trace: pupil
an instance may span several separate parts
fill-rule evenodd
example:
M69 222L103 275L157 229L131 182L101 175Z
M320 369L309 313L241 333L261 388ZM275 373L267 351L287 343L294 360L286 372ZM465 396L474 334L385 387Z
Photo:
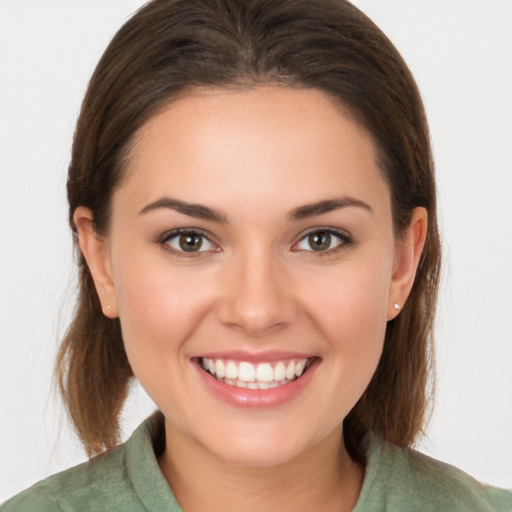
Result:
M200 249L202 245L202 236L195 234L185 234L180 236L179 243L182 250L188 252L192 252L196 251Z
M331 235L328 233L316 233L309 236L309 243L313 250L317 251L321 251L325 250L329 248L331 243Z

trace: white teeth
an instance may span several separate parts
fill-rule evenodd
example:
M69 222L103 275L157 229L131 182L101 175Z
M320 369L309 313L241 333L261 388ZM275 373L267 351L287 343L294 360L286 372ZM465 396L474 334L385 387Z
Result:
M274 371L271 366L271 365L267 363L263 363L258 365L256 372L256 380L261 383L269 383L276 380L274 376Z
M275 366L274 371L274 380L277 381L283 381L286 377L286 369L285 365L281 362L280 362Z
M246 361L239 362L205 358L202 357L200 363L202 367L218 380L227 384L242 387L253 389L269 389L290 382L303 374L308 363L308 359L291 360L286 363L282 361L277 362L274 367L269 363L262 363L255 365Z
M246 382L236 379L235 380L231 379L218 379L222 382L229 385L241 388L256 389L271 389L282 385L291 382L290 380L286 379L282 382L273 381L272 383L268 383L262 382L264 383L254 382Z
M230 361L227 364L225 369L226 373L225 377L231 379L237 379L238 377L238 367L234 362Z
M291 360L286 369L286 378L290 380L294 378L295 376L295 363L292 361Z
M226 373L225 372L225 366L223 362L221 360L217 359L215 362L215 373L217 377L221 378L225 377Z
M238 379L242 381L249 382L254 382L256 377L256 372L255 368L251 363L245 362L240 362L238 369Z
M298 378L301 375L305 367L306 363L306 361L304 360L297 362L295 369L295 374Z

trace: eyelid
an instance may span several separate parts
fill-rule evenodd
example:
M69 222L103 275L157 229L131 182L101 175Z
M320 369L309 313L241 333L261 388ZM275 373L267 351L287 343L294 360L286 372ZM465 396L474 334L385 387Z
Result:
M355 241L349 233L343 229L331 227L316 227L308 229L306 232L301 233L298 238L298 241L293 244L292 251L297 252L313 253L319 256L336 253L337 251L345 249L355 243ZM334 247L325 251L321 251L298 249L297 246L309 236L316 233L326 233L335 237L342 241Z
M197 257L206 253L219 252L220 250L219 244L213 240L213 236L207 232L199 228L190 228L177 228L167 231L158 237L157 242L164 250L182 257ZM213 250L210 249L206 250L193 251L189 252L177 249L171 246L168 242L172 239L181 235L189 235L187 234L201 236L211 244L217 248Z
M158 237L155 242L168 252L184 257L197 257L206 253L219 252L222 250L219 243L215 241L213 236L204 230L199 228L188 228L176 228L165 232ZM311 228L300 234L297 241L292 245L291 250L294 252L312 253L318 256L333 254L341 250L346 249L355 243L353 237L345 230L339 228L319 226ZM170 239L185 234L194 234L202 237L215 247L215 249L201 250L188 252L174 248L168 243ZM327 233L339 239L340 243L333 248L322 251L299 249L297 247L305 238L316 233Z

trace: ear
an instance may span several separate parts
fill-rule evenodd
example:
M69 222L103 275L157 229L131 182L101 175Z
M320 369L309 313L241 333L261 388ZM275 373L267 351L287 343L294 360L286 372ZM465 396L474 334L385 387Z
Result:
M405 302L412 288L416 274L417 269L424 246L426 238L428 222L428 214L426 209L422 207L417 207L412 212L410 223L402 239L397 242L393 274L389 292L387 316L388 320L395 318L399 313L400 309Z
M88 208L81 206L75 209L73 219L78 231L79 245L82 253L86 261L94 281L96 290L99 297L104 315L110 318L116 318L118 315L118 311L114 285L113 283L110 256L106 241L95 232L93 225L93 221L94 217L92 211Z

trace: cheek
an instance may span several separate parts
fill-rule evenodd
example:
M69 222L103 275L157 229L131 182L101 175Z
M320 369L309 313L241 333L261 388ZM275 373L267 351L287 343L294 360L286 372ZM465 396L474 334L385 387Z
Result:
M315 311L314 317L323 319L319 322L328 330L331 338L346 332L348 339L359 340L365 332L370 333L375 330L381 331L387 320L387 303L392 270L391 258L374 258L369 261L361 259L350 262L333 273L330 269L316 274L313 288L309 286L309 307ZM355 336L348 336L349 332ZM304 289L308 286L305 282Z
M126 350L132 366L137 366L139 361L146 362L164 359L168 356L175 356L208 309L209 295L207 288L197 286L198 280L187 271L171 272L169 266L159 261L155 262L153 258L137 257L136 252L132 251L130 261L120 261L115 275L116 293L120 319ZM171 346L174 351L168 351Z
M177 273L169 276L169 269L164 269L155 265L140 265L132 258L125 271L118 274L119 285L116 289L122 333L127 357L136 378L160 409L185 417L180 397L186 396L190 407L194 401L193 394L184 393L183 384L183 377L189 372L187 352L189 346L188 341L196 326L206 314L208 298L206 294L197 290L197 282Z
M360 380L364 381L370 378L378 363L382 350L387 320L386 315L385 302L377 299L377 295L370 292L366 294L359 288L346 285L344 292L340 292L330 301L321 302L317 304L318 312L316 316L320 328L324 336L329 342L334 364L339 374L344 376L346 380L360 387Z
M368 264L361 260L345 267L334 275L318 276L315 281L315 293L309 297L307 307L317 327L328 342L326 361L331 363L335 368L335 373L344 380L343 385L354 388L354 397L363 393L377 366L382 350L387 322L387 302L392 270L391 259L374 259Z

